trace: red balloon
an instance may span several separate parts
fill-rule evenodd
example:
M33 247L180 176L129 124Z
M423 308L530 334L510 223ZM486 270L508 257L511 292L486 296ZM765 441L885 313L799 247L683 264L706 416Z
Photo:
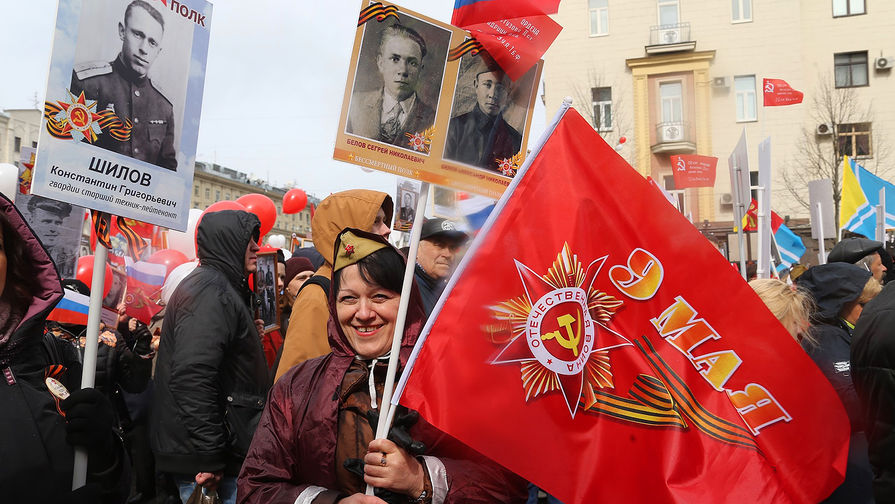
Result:
M156 252L146 260L147 262L164 265L166 268L165 278L178 266L189 261L188 257L180 251L172 249L164 249Z
M284 214L292 214L301 212L307 205L308 200L307 195L302 189L294 188L286 192L286 193L283 197L282 206Z
M618 143L620 144L624 144L627 140L627 138L623 136L622 136L618 139Z
M77 260L76 279L81 281L89 287L92 287L92 281L94 261L94 255L89 255L85 256L82 256ZM103 289L103 297L105 297L111 290L113 283L112 270L109 264L105 263L105 275Z
M251 193L238 198L236 201L244 206L246 210L256 215L259 219L261 224L260 229L260 236L262 237L268 233L273 227L275 223L277 215L277 210L273 201L268 197L262 194L256 193Z

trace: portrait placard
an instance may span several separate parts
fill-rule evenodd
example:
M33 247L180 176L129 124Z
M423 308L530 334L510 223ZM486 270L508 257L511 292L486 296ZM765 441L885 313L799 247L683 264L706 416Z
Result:
M206 0L183 0L176 2L161 0L60 0L38 150L32 178L32 192L49 198L174 229L185 230L187 226L208 46L212 7Z
M398 207L395 213L395 219L392 229L396 231L401 231L405 232L410 231L415 217L417 202L421 188L421 184L416 181L408 179L399 179L397 184L396 205Z
M406 177L496 198L500 196L524 160L527 149L527 136L542 64L538 64L516 81L511 81L484 49L463 30L394 5L364 0L361 7L334 153L336 159Z
M17 191L15 195L15 205L19 209L34 232L46 249L55 264L61 278L75 278L77 260L79 256L82 227L84 220L84 209L64 202L28 194L23 194Z
M253 276L254 281L253 289L258 299L258 311L257 318L263 320L265 334L279 328L279 293L277 289L277 257L276 250L269 251L258 251L257 256L257 268Z

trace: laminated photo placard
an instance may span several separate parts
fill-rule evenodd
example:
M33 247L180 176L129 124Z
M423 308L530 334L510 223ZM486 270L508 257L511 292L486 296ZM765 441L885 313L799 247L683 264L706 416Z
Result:
M364 1L361 6L334 153L335 159L415 179L498 198L524 161L542 62L514 82L466 31L391 4Z
M212 4L204 0L59 0L59 5L39 145L32 177L32 192L49 198L174 229L185 230L187 225L211 21Z

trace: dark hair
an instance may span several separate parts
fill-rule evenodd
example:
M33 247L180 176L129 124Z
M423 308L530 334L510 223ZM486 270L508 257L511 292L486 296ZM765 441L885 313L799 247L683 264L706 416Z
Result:
M124 17L124 23L127 25L129 17L134 7L139 7L143 9L154 19L159 22L164 32L165 24L164 19L158 10L143 0L135 0L127 6Z
M427 55L427 49L425 41L415 30L406 26L396 23L385 28L381 34L379 46L379 54L382 54L382 49L388 37L400 37L409 39L418 44L421 52L421 60Z
M7 257L6 272L6 282L4 290L0 294L12 303L30 303L33 296L32 282L36 276L31 260L27 256L25 244L20 235L13 227L4 213L0 219L0 227L2 227L3 245ZM27 310L27 305L18 307Z
M404 261L400 254L390 246L379 250L365 257L357 262L360 275L364 281L398 293L402 290L405 265ZM334 272L332 280L333 293L338 293L340 286L340 278L344 268Z

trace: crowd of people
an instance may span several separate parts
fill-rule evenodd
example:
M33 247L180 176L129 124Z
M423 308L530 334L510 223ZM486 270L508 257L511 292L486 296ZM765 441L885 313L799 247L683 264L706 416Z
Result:
M100 326L95 387L80 389L86 327L46 320L66 288L89 296L90 287L74 279L61 279L51 258L12 203L0 198L0 363L8 386L0 390L0 417L19 427L3 430L0 452L18 463L4 465L0 478L4 502L186 503L197 494L214 495L222 503L332 503L559 502L435 428L411 410L400 407L385 439L375 437L401 297L410 296L398 353L399 376L424 325L445 288L469 235L448 219L426 219L415 259L388 243L394 207L390 195L375 191L351 190L329 195L318 207L311 223L315 247L277 256L277 290L281 293L279 329L266 331L248 278L258 269L260 220L247 211L225 210L206 214L197 228L197 267L180 281L160 315L160 337L120 307L117 327ZM895 500L895 386L890 329L895 293L883 286L894 269L882 243L857 237L842 240L831 252L828 264L794 269L788 279L755 279L749 283L774 315L814 361L839 396L852 425L845 482L824 502L889 502ZM75 446L88 451L87 485L70 491ZM406 261L416 262L413 288L401 293Z

